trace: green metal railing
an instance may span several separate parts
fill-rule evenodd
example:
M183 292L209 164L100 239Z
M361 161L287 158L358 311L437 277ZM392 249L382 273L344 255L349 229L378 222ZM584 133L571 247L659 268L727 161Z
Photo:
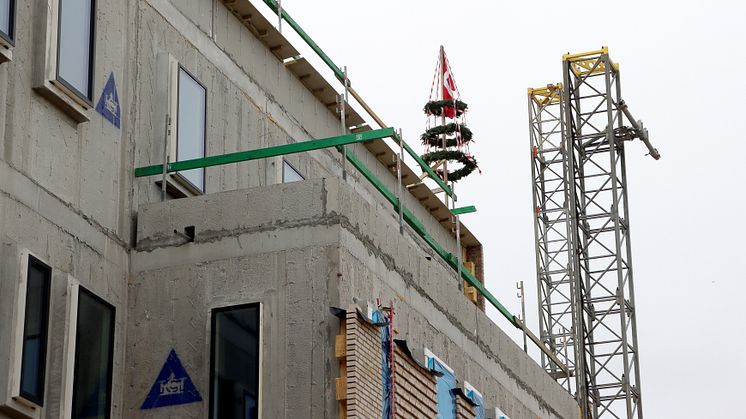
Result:
M402 140L393 128L385 127L383 123L353 91L353 95L382 127L381 129L316 140L307 141L259 149L167 163L165 172L163 165L153 165L135 168L135 177L144 177L180 171L254 160L333 147L342 152L344 145L389 138L394 139L418 164L425 173L447 194L456 200L452 190L408 144ZM531 332L525 324L502 305L462 263L460 269L462 278L472 286L515 327L522 330L536 345L544 353L568 375L568 368ZM406 207L401 207L402 219L425 241L436 254L455 270L459 270L459 260L454 254L447 251L430 235L422 222ZM347 159L393 207L396 212L400 210L400 199L348 148L346 152ZM285 20L334 73L339 80L349 86L349 82L344 73L283 8L281 18ZM476 211L474 205L451 210L454 215L464 214ZM276 14L280 8L275 0L263 0Z
M181 171L260 159L315 150L320 149L351 144L385 138L392 138L395 134L393 128L385 128L381 129L316 140L313 140L259 149L193 159L173 162L168 163L166 173ZM135 177L152 176L164 173L163 165L158 164L137 168L135 172Z
M135 168L135 177L145 177L185 170L195 169L254 160L333 147L341 152L344 145L396 137L396 132L392 127L364 132L265 148L168 163L165 168L160 164ZM462 278L471 285L514 326L524 331L538 347L554 361L564 371L568 370L541 342L526 326L503 306L462 263L460 269ZM424 225L410 210L402 206L401 211L403 219L431 248L440 257L453 269L458 270L460 262L455 255L445 250L428 232ZM347 159L395 209L399 212L400 200L352 151L346 150ZM459 210L469 211L474 207L465 207Z
M344 84L346 79L347 86L350 86L350 81L345 76L344 72L331 59L284 9L281 9L281 16L289 25L301 38L322 60L332 71L337 79ZM447 195L456 201L456 198L451 189L431 168L428 164L424 162L421 158L407 143L403 143L404 149L418 164L421 168ZM264 2L276 15L280 9L278 3L274 0L264 0ZM362 100L353 91L353 96L360 101ZM380 123L377 117L373 117ZM382 122L380 125L385 126ZM398 137L394 138L398 141ZM368 109L366 105L363 106Z
M277 146L265 148L168 163L165 172L162 164L152 165L136 168L135 177L145 177L180 171L248 161L333 147L342 152L342 146L361 142L391 138L399 140L393 127L364 132ZM457 269L459 262L455 255L447 251L430 235L422 222L407 208L403 206L402 211L404 221L452 268ZM398 212L400 200L352 151L347 150L347 159ZM519 327L514 316L462 265L461 271L464 280L473 286L504 316L515 326Z

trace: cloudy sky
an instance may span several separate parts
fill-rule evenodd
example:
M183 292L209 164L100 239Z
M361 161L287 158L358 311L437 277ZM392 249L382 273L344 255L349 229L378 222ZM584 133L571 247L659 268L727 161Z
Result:
M436 1L283 0L283 6L340 66L346 65L354 87L388 124L402 128L407 141L414 145L426 122L420 108L428 98L439 45L445 45L462 97L470 106L468 121L477 142L472 148L483 172L458 183L460 204L475 204L480 211L462 218L484 243L487 286L514 313L520 310L514 287L517 280L525 280L529 325L537 329L537 314L526 88L561 81L561 54L609 47L611 58L621 65L622 94L635 117L643 120L663 158L655 162L639 141L627 146L627 163L644 411L647 418L746 418L746 410L739 405L746 392L746 357L739 352L746 344L746 315L744 311L746 242L746 188L740 174L746 152L746 18L746 5L735 1L686 2ZM507 321L491 314L498 324L510 331ZM287 26L283 31L295 42Z

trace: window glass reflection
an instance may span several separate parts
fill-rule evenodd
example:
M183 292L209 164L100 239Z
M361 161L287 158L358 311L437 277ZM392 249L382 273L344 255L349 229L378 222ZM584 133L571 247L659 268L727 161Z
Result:
M211 418L216 419L254 419L258 417L259 355L259 304L234 309L213 311L212 343L213 347L212 362L212 407Z
M283 183L288 183L292 182L301 181L305 178L287 162L288 161L283 160Z
M114 308L81 288L78 303L78 316L76 336L72 418L89 418L104 419L109 418L111 391L111 382L113 347L114 317Z
M12 0L0 0L0 31L8 38L13 38L12 27L12 19L13 7Z
M92 0L59 0L59 36L58 67L58 78L87 98L91 98L90 86L91 70L92 11L94 5Z
M177 161L179 161L205 157L205 129L206 107L206 89L189 74L184 69L180 69L179 74L178 101L177 142ZM178 172L201 191L204 191L204 168Z
M39 405L43 405L46 353L49 297L51 269L33 257L29 257L29 261L27 279L23 343L20 386L20 396Z

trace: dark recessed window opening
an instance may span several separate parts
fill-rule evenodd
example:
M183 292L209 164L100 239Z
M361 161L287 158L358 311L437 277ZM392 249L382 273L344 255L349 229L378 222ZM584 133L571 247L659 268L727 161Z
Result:
M206 88L181 66L178 77L177 143L176 158L179 161L205 157L206 139ZM190 170L178 172L181 177L185 179L200 191L204 193L205 171L204 167Z
M283 183L288 183L293 182L300 181L304 180L304 177L291 165L285 160L283 160Z
M259 394L259 326L260 307L258 303L249 305L217 309L212 312L210 415L212 419L258 419Z
M14 39L15 0L0 0L0 37L10 42Z
M24 325L20 385L20 396L41 406L43 405L45 377L45 368L47 345L47 337L49 306L49 300L51 281L51 268L47 266L32 256L29 256L26 290Z
M72 413L72 418L86 418L109 419L110 413L113 353L115 308L81 287L78 302L77 330L76 334Z
M94 39L95 11L95 0L59 0L59 16L57 66L57 80L89 103L92 98Z

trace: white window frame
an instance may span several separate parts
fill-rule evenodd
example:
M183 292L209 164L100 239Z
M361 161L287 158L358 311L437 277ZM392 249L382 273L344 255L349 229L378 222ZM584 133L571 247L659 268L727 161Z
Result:
M227 304L223 304L210 307L207 323L207 350L209 362L207 362L207 372L206 377L208 377L209 387L208 394L212 394L212 371L213 367L212 350L212 340L213 334L212 327L214 310L223 310L253 304L258 304L259 312L259 323L258 380L258 402L257 404L258 418L263 418L263 378L264 374L263 370L264 358L264 302L252 301L254 302L238 302ZM211 409L212 405L212 400L206 404L207 414L205 417L211 418L212 413Z
M79 298L82 287L89 293L92 294L114 308L114 327L111 332L113 341L112 350L111 381L116 375L116 360L114 356L116 352L116 327L118 312L117 307L90 288L81 286L80 281L68 274L67 281L65 322L63 358L62 363L62 381L60 409L60 419L68 419L72 417L72 410L74 386L75 361ZM113 411L114 405L114 385L112 381L107 388L110 392L109 417L114 417Z
M427 348L424 348L424 352L426 359L426 364L429 370L429 359L431 358L435 360L439 363L447 370L452 374L455 376L455 371L447 364L439 358L432 352Z
M1 404L6 408L23 417L31 419L41 419L42 406L24 398L20 394L20 387L22 364L26 301L27 283L29 256L33 257L47 266L51 266L48 262L26 249L19 249L16 258L18 272L15 292L13 296L15 304L10 321L9 348L10 353L5 386ZM49 360L49 330L51 322L47 321L47 345L45 367L47 371L50 365ZM45 380L44 391L46 396L48 382L50 374L45 372ZM51 316L51 309L52 297L50 292L48 312Z
M93 17L91 28L91 41L90 46L91 62L89 68L90 97L85 97L79 92L69 87L58 78L59 24L59 12L60 0L42 0L43 7L35 26L36 30L43 31L44 35L42 42L35 54L36 62L34 73L34 89L61 109L79 123L86 122L91 119L91 111L94 106L93 102L95 87L96 42L97 0L91 0Z
M205 85L192 73L174 57L168 54L168 81L167 93L168 101L167 108L166 147L166 161L169 163L177 161L178 141L178 113L179 91L179 76L182 69L194 79L199 84L205 89L205 110L204 145L205 155L207 155L207 127L208 123L207 118L209 113L207 107L208 96L208 91ZM179 173L169 173L167 176L167 184L169 191L181 197L201 195L205 193L207 181L207 175L206 168L203 168L203 182L202 189L195 185Z
M62 367L62 386L60 394L61 398L60 407L60 419L70 418L72 414L72 406L75 360L78 302L80 282L72 276L68 275L67 282L65 320L65 324Z
M0 30L0 63L12 60L17 30L16 29L16 24L17 4L19 0L10 0L9 20L10 24L10 34L6 34Z
M494 408L494 412L492 416L492 418L497 419L510 419L502 410L498 408ZM490 417L488 412L488 418ZM489 411L492 412L492 409Z

